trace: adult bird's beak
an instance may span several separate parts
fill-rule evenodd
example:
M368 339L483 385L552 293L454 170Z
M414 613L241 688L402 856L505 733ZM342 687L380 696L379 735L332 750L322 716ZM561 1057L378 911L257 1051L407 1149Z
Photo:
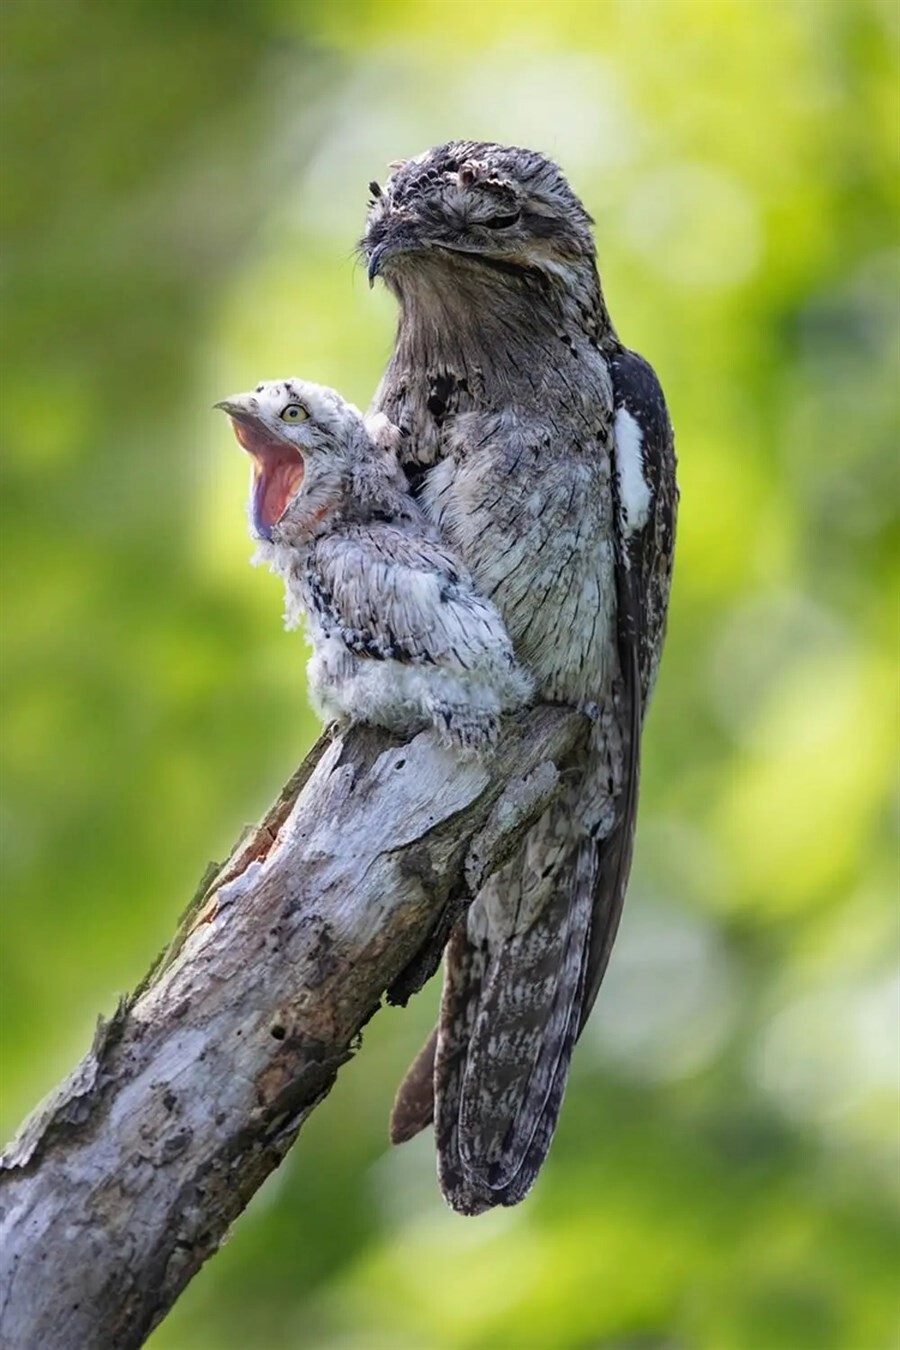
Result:
M382 262L386 253L390 247L386 240L379 244L369 253L368 260L368 279L370 288L372 288L376 279L380 274Z
M396 211L381 218L373 227L370 236L363 242L367 258L368 281L371 287L377 277L383 275L386 264L404 254L421 253L433 247L431 240L422 236L423 225L420 220L407 211Z
M273 527L283 516L293 498L303 485L304 461L297 448L276 435L256 412L250 410L244 396L235 396L215 403L214 408L224 411L231 419L236 439L253 460L253 477L251 493L251 513L254 529L259 537L271 540Z

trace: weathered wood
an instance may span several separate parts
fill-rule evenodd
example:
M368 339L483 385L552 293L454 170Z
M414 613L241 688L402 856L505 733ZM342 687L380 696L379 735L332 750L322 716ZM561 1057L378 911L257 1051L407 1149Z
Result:
M90 1053L26 1123L0 1163L0 1345L18 1350L125 1350L142 1345L272 1169L281 1162L307 1115L327 1093L385 992L409 969L445 910L493 871L556 790L557 772L584 733L583 718L560 708L542 707L511 721L495 754L464 759L442 748L429 732L406 744L363 727L318 743L259 827L249 833L191 904L172 943L134 995L99 1025Z

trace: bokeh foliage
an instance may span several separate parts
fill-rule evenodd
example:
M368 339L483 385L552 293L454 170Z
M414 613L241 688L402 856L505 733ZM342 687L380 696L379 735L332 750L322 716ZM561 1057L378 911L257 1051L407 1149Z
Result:
M596 1347L659 1350L880 1350L896 1343L898 1001L897 800L898 195L898 12L895 0L309 0L159 0L123 5L7 0L3 15L3 763L2 1119L5 1133L86 1046L95 1013L141 977L204 868L277 791L315 732L302 688L303 642L280 631L278 585L246 567L245 467L211 401L261 378L293 373L331 383L364 405L389 351L394 313L353 263L368 181L395 159L460 134L534 144L559 158L595 216L605 288L621 334L657 365L677 424L683 503L671 634L648 736L635 876L612 969L579 1052L555 1148L535 1195L519 1209L467 1222L441 1208L427 1138L390 1155L384 1129L393 1088L434 1014L434 987L403 1012L382 1013L298 1147L150 1343L158 1350Z

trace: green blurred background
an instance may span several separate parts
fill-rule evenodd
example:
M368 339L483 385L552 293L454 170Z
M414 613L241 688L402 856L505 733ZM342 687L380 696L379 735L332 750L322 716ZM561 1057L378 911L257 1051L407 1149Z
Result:
M554 1150L533 1197L518 1209L464 1221L441 1207L429 1138L390 1153L385 1128L394 1087L432 1020L437 989L379 1017L295 1150L150 1342L154 1350L457 1350L886 1350L897 1345L898 1054L897 738L898 256L898 6L895 0L518 0L309 0L162 0L126 4L7 0L3 15L3 758L2 1127L5 1135L87 1046L96 1013L137 981L169 935L202 870L271 799L316 733L303 693L304 642L281 631L279 583L250 568L244 513L247 469L212 401L262 378L299 373L367 402L391 346L394 308L353 261L370 178L385 176L387 162L459 135L533 144L559 159L595 217L605 289L618 329L660 372L676 424L683 498L669 643L646 741L643 806L632 887L612 968L580 1048Z

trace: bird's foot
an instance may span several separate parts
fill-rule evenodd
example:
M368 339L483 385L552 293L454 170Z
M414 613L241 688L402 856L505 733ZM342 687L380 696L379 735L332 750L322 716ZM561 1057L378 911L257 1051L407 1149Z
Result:
M433 721L443 741L454 749L469 753L483 752L495 745L499 737L500 717L490 713L476 713L469 707L438 703L432 710Z

